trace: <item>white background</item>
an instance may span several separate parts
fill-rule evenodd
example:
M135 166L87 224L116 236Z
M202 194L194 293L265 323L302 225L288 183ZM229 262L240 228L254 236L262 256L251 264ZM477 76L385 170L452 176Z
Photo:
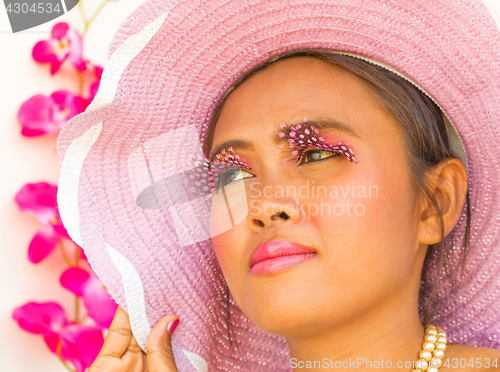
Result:
M78 82L68 65L51 78L48 64L41 65L34 62L31 56L32 49L37 41L49 38L51 28L55 23L63 21L83 32L83 23L77 7L53 21L13 35L2 0L0 6L0 178L0 371L39 372L62 372L67 370L49 350L41 337L23 331L12 318L13 309L30 301L44 302L53 301L59 302L71 316L74 310L72 295L60 286L59 277L65 267L59 251L54 251L47 259L36 265L32 264L27 257L27 249L32 238L40 226L35 217L20 212L14 200L15 195L24 184L44 181L57 185L59 175L59 162L55 149L57 134L43 137L28 138L21 135L21 128L17 118L17 112L22 102L36 94L49 95L58 89L67 89L77 93ZM116 30L123 21L144 0L110 0L91 26L84 40L84 57L102 66L106 64L108 47ZM103 0L82 0L89 17Z

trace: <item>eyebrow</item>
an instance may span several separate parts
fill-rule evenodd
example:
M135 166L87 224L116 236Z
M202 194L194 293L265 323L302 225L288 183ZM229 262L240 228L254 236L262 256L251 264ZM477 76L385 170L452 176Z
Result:
M320 130L329 129L344 133L353 137L360 139L361 137L355 129L350 125L332 118L326 118L318 117L318 118L307 119L307 124L315 126ZM241 139L236 139L234 140L227 141L219 145L212 150L209 157L212 160L213 155L230 146L234 149L242 149L249 150L253 149L253 144L249 141ZM276 127L273 137L274 142L277 144L288 141L287 139L279 136L279 133L285 131L290 131L292 127L305 123L303 119L299 119L289 122L284 122L284 128L279 123Z
M231 146L235 149L253 149L253 145L250 141L244 140L240 140L236 139L238 140L233 140L227 141L219 145L213 149L210 153L209 158L211 162L213 157L213 156L221 151L221 150Z
M351 136L356 138L361 139L360 134L350 125L332 118L316 117L318 118L314 118L308 119L306 124L314 126L321 130L329 129L344 133ZM275 131L273 138L275 143L279 144L287 141L287 139L279 136L279 132L285 132L289 131L294 127L300 124L305 124L304 120L298 120L282 123L286 126L282 127L279 125Z

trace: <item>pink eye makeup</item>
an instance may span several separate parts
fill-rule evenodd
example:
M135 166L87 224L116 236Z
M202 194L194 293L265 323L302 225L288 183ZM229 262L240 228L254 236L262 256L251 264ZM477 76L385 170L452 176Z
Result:
M236 166L250 170L251 169L249 165L241 160L239 155L234 153L233 147L229 146L226 150L226 148L221 149L219 152L215 153L210 156L210 162L214 162L229 163L236 165Z
M195 195L192 197L202 197L211 198L218 190L221 186L225 186L230 182L238 177L251 170L250 166L241 160L239 155L234 154L233 147L229 146L228 148L224 148L216 153L202 159L193 159L191 168L185 172L187 177L185 183L184 188L189 195Z
M235 177L241 176L245 173L251 173L251 168L246 162L242 161L239 155L234 153L233 147L229 145L228 149L224 148L218 152L210 156L211 164L214 164L216 169L217 179L214 185L214 190L217 191L221 187L225 186L232 181L237 179Z
M242 160L240 156L234 152L233 144L228 143L228 145L210 154L208 158L198 159L189 172L190 183L194 194L206 195L208 199L222 187L234 181L243 179L254 174L249 164ZM353 165L357 163L355 152L349 143L336 140L327 140L325 130L318 122L310 123L304 117L304 123L293 125L280 124L280 129L277 134L278 138L278 153L283 153L290 156L283 162L298 161L306 154L324 151L334 153L327 157L338 156L345 156Z
M284 144L277 145L283 149L277 151L292 154L285 162L294 161L298 161L302 156L306 149L315 147L319 150L323 150L337 153L345 157L354 164L358 163L353 150L349 143L340 141L332 143L328 143L316 125L308 123L306 118L304 118L304 124L298 124L294 126L287 126L284 124L280 124L281 131L277 132L280 139L285 139L289 145L286 148Z
M224 148L218 152L210 156L212 167L216 169L215 175L217 175L217 179L214 183L213 188L218 193L219 188L225 186L234 180L241 179L236 177L242 176L246 173L251 173L251 169L249 165L243 161L241 159L239 155L234 153L233 147L229 145L228 149Z

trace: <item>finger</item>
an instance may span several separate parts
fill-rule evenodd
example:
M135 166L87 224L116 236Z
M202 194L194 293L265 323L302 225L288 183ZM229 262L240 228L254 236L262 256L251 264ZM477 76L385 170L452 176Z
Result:
M133 353L127 351L119 360L122 364L121 363L122 368L115 371L126 372L124 371L131 372L148 372L146 356L145 352ZM127 365L128 369L125 368Z
M134 365L134 371L141 372L147 372L146 355L139 345L134 336L133 335L130 337L130 341L126 351L121 358L124 365Z
M130 338L129 344L127 350L133 353L144 353L144 352L138 343L134 335L132 334Z
M120 358L126 351L129 345L132 334L128 314L118 305L116 313L104 342L102 349L98 356L99 357L111 357Z
M173 355L171 344L171 334L167 331L167 327L170 323L169 329L172 333L179 322L178 317L172 314L170 314L163 317L154 327L149 336L147 344L147 361L149 372L178 372Z

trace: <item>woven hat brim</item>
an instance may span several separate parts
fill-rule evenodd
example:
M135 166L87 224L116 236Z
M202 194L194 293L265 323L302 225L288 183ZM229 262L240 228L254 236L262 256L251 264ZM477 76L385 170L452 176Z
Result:
M411 79L443 108L461 137L467 156L472 212L472 246L463 280L455 283L447 272L441 275L437 294L438 322L448 333L450 342L496 347L500 324L497 312L500 294L490 289L500 282L500 255L498 251L498 220L500 201L493 190L499 181L500 146L497 127L500 117L500 34L494 19L486 6L478 1L457 1L454 6L435 0L428 1L404 0L362 2L362 6L351 0L313 1L202 1L168 2L151 0L139 8L121 27L113 43L110 60L104 71L98 95L86 112L72 119L63 129L58 140L58 153L62 162L58 199L62 218L72 238L83 247L93 268L116 300L129 313L134 334L144 349L150 329L164 314L174 312L183 319L173 340L174 353L180 371L233 371L246 366L261 371L289 370L289 354L284 338L263 332L244 316L232 301L230 318L223 306L228 291L209 240L181 249L175 223L169 210L148 210L137 206L134 185L149 180L131 180L128 164L129 155L144 143L175 129L191 126L197 128L200 143L204 141L209 119L217 103L234 82L249 69L288 50L300 48L323 48L362 55L390 66ZM458 247L465 228L465 208L454 232L446 242L451 268L458 267ZM189 144L172 142L168 151L188 151ZM424 279L423 289L428 290L436 268L434 264ZM227 336L228 331L237 343L244 358L231 348Z

